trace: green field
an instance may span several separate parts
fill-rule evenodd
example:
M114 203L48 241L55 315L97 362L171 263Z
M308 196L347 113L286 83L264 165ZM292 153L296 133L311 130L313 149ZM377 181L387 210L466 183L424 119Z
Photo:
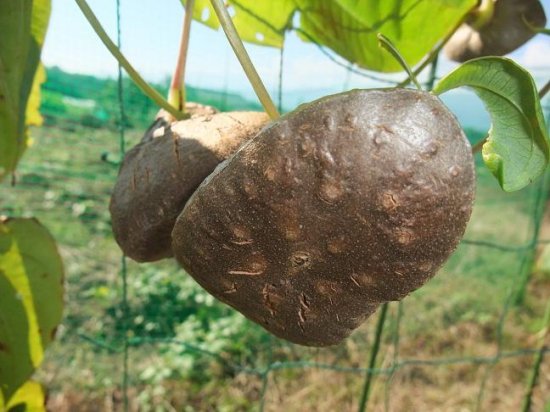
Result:
M99 78L94 76L68 73L54 67L46 69L47 80L42 86L41 112L45 118L46 125L63 125L67 127L82 125L91 128L109 128L116 131L120 123L118 100L118 82L114 79ZM122 84L124 100L124 127L131 129L145 129L154 118L159 108L138 89L130 79L124 78ZM249 101L237 94L226 91L219 91L196 88L189 85L186 89L186 96L188 101L201 103L214 106L222 111L231 110L261 110L259 103ZM152 84L164 97L168 92L168 80L162 84Z

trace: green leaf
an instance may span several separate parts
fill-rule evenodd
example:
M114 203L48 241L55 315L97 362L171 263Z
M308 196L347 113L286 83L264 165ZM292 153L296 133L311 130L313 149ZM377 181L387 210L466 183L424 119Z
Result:
M41 97L40 90L41 86L46 80L46 71L41 63L37 68L36 74L34 78L25 113L27 125L37 126L41 126L43 123L43 119L40 112Z
M282 47L284 39L284 31L291 19L296 8L295 0L260 1L240 0L228 0L226 2L230 8L234 23L238 30L240 38L246 42L267 46L278 47ZM193 13L194 19L214 29L218 29L220 25L210 1L211 0L195 0L194 12ZM184 5L187 0L181 0Z
M27 124L25 117L28 102L32 101L32 108L28 112L31 122L35 123L40 121L39 115L36 109L39 98L39 83L43 78L43 72L35 76L39 63L40 55L49 19L51 8L51 0L1 0L0 5L0 180L15 170L17 163L27 146L28 140Z
M28 381L21 386L13 396L8 404L4 405L0 394L0 411L13 412L46 412L45 404L46 400L43 388L39 383L32 381Z
M453 31L467 13L477 4L476 0L345 0L326 1L304 0L296 0L301 10L301 35L306 39L327 46L346 59L364 68L381 72L392 72L401 71L402 67L390 56L378 47L377 33L381 33L391 40L410 66L417 64L425 55L429 53L440 40Z
M220 25L218 20L214 9L211 4L210 0L195 0L193 14L193 19L215 30L219 29ZM182 5L186 6L186 0L180 0Z
M34 219L13 219L0 222L0 297L0 372L0 387L4 400L8 402L17 389L29 378L37 366L42 362L44 350L54 337L56 329L61 320L63 304L63 266L54 241L48 231Z
M4 398L9 399L18 388L21 385L27 380L34 370L34 365L31 357L29 345L29 325L24 305L18 298L17 290L12 286L3 272L0 272L0 290L2 297L0 304L2 310L0 314L0 388Z
M302 39L328 47L347 60L367 69L385 72L401 71L401 67L397 62L378 47L377 33L381 33L390 39L411 66L416 64L433 49L436 44L455 29L469 11L477 5L477 0L334 0L330 1L312 0L284 0L270 1L248 0L227 0L226 3L232 7L234 12L234 21L242 40L262 45L281 47L284 39L284 31L292 21L295 12L300 12L300 27L295 27ZM196 0L194 18L215 29L220 26L208 0Z
M230 0L229 3L233 6L234 10L233 20L237 28L242 39L245 41L265 46L282 47L284 40L284 32L291 22L296 8L295 0L260 1L240 0Z
M550 153L548 133L535 83L529 72L510 59L495 57L487 57L472 60L463 64L442 79L433 90L433 94L440 94L457 87L466 86L471 88L483 101L493 120L488 140L483 147L483 158L486 165L497 178L504 191L514 191L525 187L544 172L548 164Z

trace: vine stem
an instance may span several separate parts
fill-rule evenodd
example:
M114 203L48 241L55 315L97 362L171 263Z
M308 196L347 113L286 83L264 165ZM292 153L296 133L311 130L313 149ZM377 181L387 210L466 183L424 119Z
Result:
M439 60L439 54L437 54L434 59L431 65L430 69L429 78L427 84L426 83L427 90L432 91L437 77L437 71Z
M120 50L110 38L93 12L85 0L75 0L75 1L95 32L113 56L125 70L137 86L150 98L159 106L164 109L176 119L180 120L187 117L184 113L180 112L164 99L160 93L154 89L142 78L125 57Z
M465 21L469 14L475 10L475 6L469 13L465 14L462 18L434 49L430 52L426 58L414 69L413 73L417 76L438 56L440 52L446 44L458 29ZM410 83L411 79L408 77L399 83L396 87L404 87Z
M545 343L545 338L550 329L550 300L547 304L543 321L543 327L540 333L539 345L539 349L535 356L535 359L528 382L528 387L524 399L522 407L522 412L529 412L532 408L532 398L539 376L542 365L544 355Z
M189 46L191 24L192 22L195 0L187 0L185 8L185 13L178 57L176 67L173 76L168 97L168 102L182 112L185 113L186 94L185 85L185 79L187 58Z
M482 139L475 144L472 148L472 153L476 153L480 151L485 143L487 142L489 136L487 135ZM550 90L550 80L548 80L546 84L538 91L539 99L542 99Z
M365 379L360 402L358 412L365 412L368 403L374 372L376 361L379 351L382 338L382 334L385 322L389 304L385 302L382 306L376 327L375 338L371 352L368 366L365 375Z
M495 9L495 4L494 0L482 0L480 5L471 13L474 17L474 19L470 26L477 30L486 25L490 22L494 15Z
M529 29L535 33L540 34L550 35L550 28L541 27L537 27L533 25L526 19L524 14L522 14L522 19L524 23Z
M381 33L377 33L377 37L381 46L389 52L400 64L409 76L410 80L414 83L418 90L422 91L423 90L414 73L408 64L392 42L385 36Z
M539 98L542 99L550 90L550 80L548 80L546 84L540 89L539 94Z
M229 42L234 51L254 90L266 112L272 120L278 119L280 115L266 89L250 58L227 10L221 0L211 0L212 5Z

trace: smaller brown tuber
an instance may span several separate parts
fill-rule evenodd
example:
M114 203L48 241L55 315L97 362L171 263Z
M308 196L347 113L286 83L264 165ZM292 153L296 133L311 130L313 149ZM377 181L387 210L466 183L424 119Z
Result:
M171 245L171 232L176 219L190 196L199 185L215 168L218 164L236 151L241 144L256 134L268 121L267 114L256 112L215 113L210 107L196 106L197 113L192 115L190 119L170 124L162 114L146 132L140 143L126 153L111 199L110 207L112 226L116 241L127 256L139 262L153 261L172 256Z

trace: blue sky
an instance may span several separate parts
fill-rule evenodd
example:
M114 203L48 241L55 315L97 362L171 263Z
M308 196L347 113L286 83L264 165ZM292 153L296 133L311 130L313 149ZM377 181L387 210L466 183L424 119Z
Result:
M165 79L171 74L176 57L183 16L183 9L179 0L121 0L122 6L123 52L142 75L151 82ZM50 27L43 53L43 60L46 65L56 65L69 72L92 74L100 76L115 76L117 65L90 27L73 0L53 0L53 9ZM213 31L198 23L193 25L188 64L188 83L194 86L217 89L226 87L252 98L252 91L222 32ZM315 46L301 41L294 34L287 37L285 55L284 87L285 93L301 90L338 91L344 87L347 75L345 69L328 60ZM550 76L550 36L539 35L511 56L532 71L542 81ZM271 48L247 45L250 54L269 90L274 91L278 83L279 50ZM114 0L87 0L110 35L115 38L116 17ZM375 84L354 74L349 80L349 87L371 87ZM444 73L454 66L443 58L439 73ZM550 0L543 0L546 13L550 18Z

